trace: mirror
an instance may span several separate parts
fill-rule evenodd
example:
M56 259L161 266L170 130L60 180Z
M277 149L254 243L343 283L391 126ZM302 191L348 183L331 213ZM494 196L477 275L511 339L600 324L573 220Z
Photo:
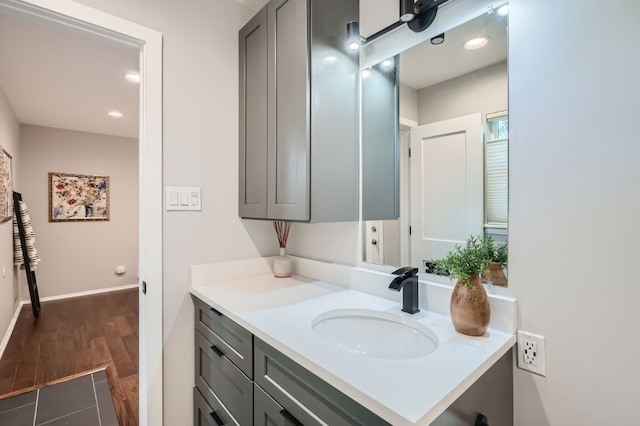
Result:
M363 158L369 150L386 159L387 165L383 167L381 160L363 162L363 258L365 262L395 266L412 265L425 272L426 262L442 257L457 244L463 244L469 235L491 235L497 242L507 242L507 164L508 130L507 38L508 10L497 7L480 13L454 28L444 31L444 37L429 38L401 52L395 57L369 65L362 71L362 123ZM393 206L373 200L364 187L369 175L384 176L384 182L368 186L373 194L384 185L395 185L400 205ZM378 214L370 205L379 210L379 203L395 214ZM479 36L486 36L485 40L472 41L472 46L465 48L465 43ZM400 167L390 171L387 161L396 154L392 162ZM372 218L398 217L394 220L366 220ZM384 135L384 143L375 135Z

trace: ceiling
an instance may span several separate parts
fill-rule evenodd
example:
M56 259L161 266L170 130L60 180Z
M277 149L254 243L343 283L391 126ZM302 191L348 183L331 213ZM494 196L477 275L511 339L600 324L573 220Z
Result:
M257 12L258 11L266 4L267 4L268 0L234 0L235 2L248 7L249 8Z
M61 29L50 24L36 23L0 13L0 85L20 123L134 138L139 138L139 85L131 83L124 79L125 72L139 70L139 50L136 48ZM107 116L108 110L118 110L124 114L124 118L116 119Z
M60 28L30 21L0 13L0 87L4 92L20 123L134 138L138 138L139 104L139 85L130 83L122 77L125 73L139 68L139 49ZM494 13L483 15L445 34L445 43L435 46L425 42L401 54L400 63L400 81L417 90L485 67L507 59L507 18ZM460 47L470 36L480 34L489 36L492 40L484 49L467 51ZM236 2L254 10L259 10L267 0L235 0ZM114 109L122 112L125 116L120 119L111 118L105 113Z
M507 24L508 18L497 13L483 15L445 33L445 42L439 45L432 45L428 40L400 54L399 66L401 82L417 90L466 74L506 60L507 56ZM468 39L481 35L490 36L490 43L481 49L470 51L462 48L462 44Z

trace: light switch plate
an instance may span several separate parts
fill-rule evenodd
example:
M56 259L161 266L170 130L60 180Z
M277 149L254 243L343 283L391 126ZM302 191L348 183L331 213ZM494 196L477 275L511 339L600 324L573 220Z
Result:
M201 188L189 187L166 187L166 211L201 211Z

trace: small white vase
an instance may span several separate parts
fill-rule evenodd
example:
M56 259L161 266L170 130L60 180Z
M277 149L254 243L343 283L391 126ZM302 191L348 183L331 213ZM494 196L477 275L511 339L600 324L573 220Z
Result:
M286 248L282 247L280 249L280 255L275 257L273 266L274 276L280 278L287 277L291 276L292 267L292 263L290 258L286 256Z

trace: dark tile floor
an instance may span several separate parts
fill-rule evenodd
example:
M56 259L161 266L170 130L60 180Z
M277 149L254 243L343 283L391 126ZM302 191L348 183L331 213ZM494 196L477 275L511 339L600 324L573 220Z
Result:
M119 426L105 371L90 374L9 398L0 401L0 425L23 426L43 425L52 426L64 425L71 426Z

